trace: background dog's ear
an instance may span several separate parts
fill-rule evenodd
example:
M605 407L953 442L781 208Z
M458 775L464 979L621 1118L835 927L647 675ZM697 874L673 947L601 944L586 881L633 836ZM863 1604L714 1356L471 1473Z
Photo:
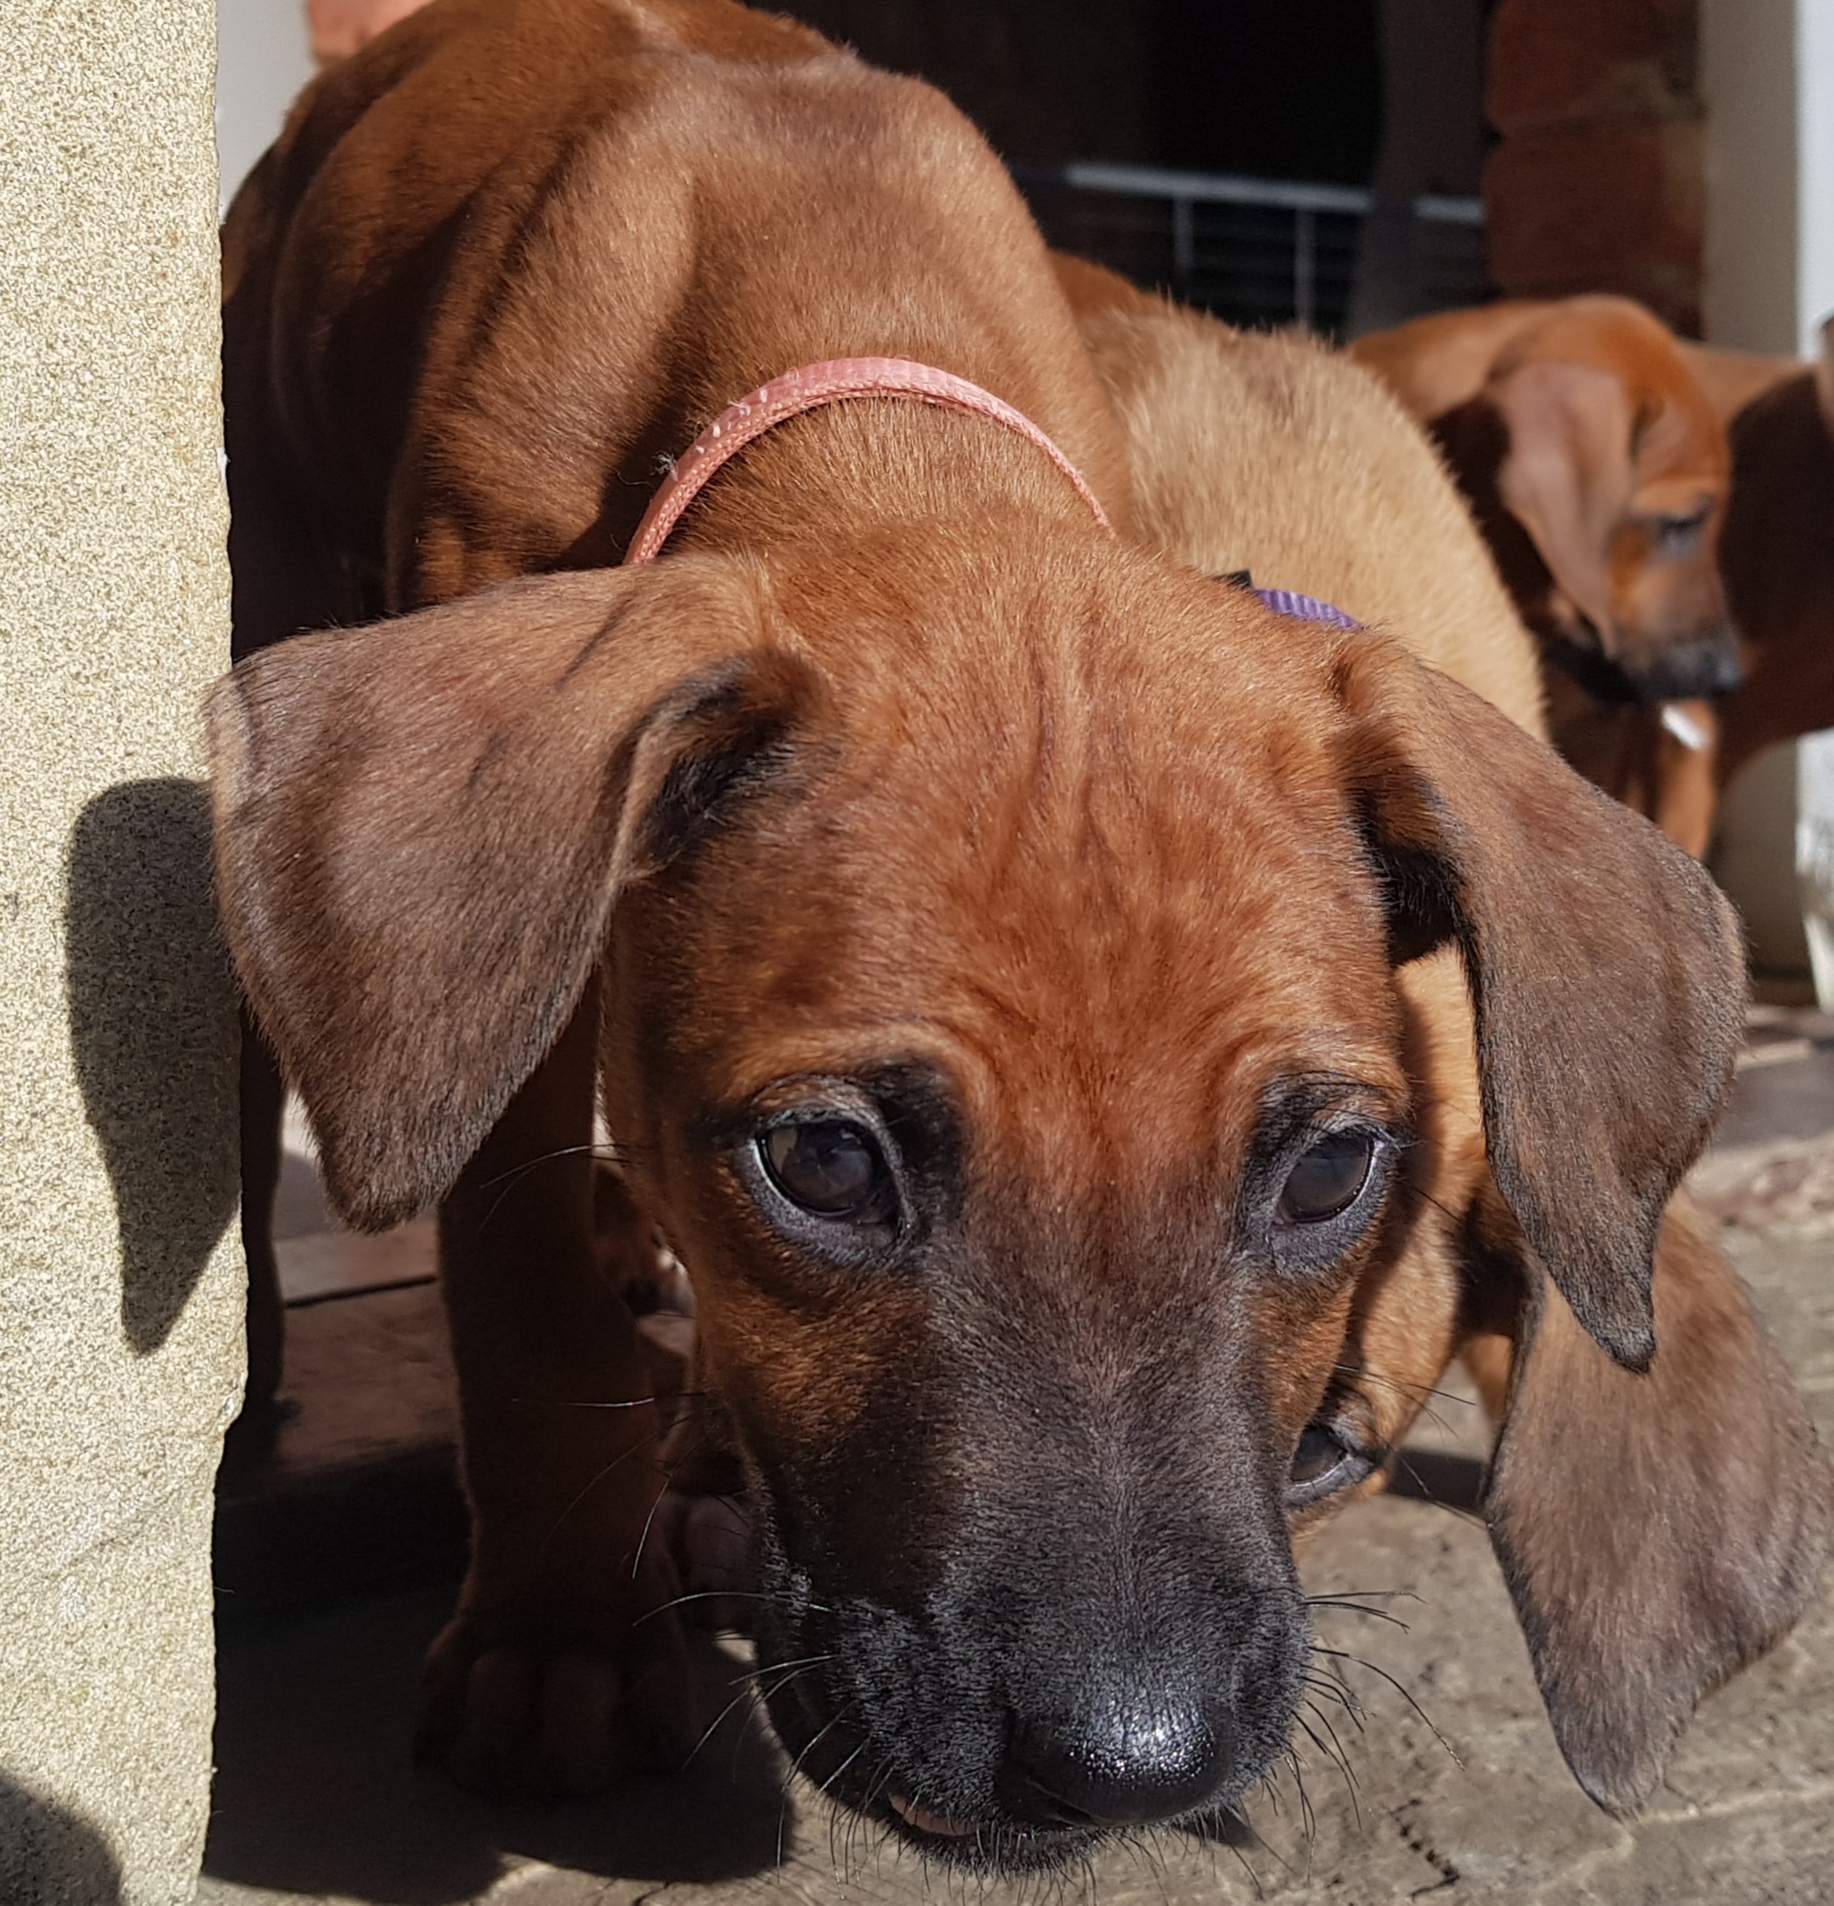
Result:
M1701 867L1648 822L1592 787L1487 702L1374 635L1347 644L1338 663L1338 687L1353 718L1344 773L1385 888L1393 958L1406 961L1451 938L1460 946L1471 993L1491 1173L1534 1250L1587 1330L1620 1364L1641 1369L1653 1351L1649 1286L1661 1209L1702 1147L1724 1099L1742 1026L1743 948L1735 915Z
M1610 652L1615 632L1608 554L1613 531L1632 501L1635 483L1632 444L1635 417L1629 392L1616 374L1591 365L1557 360L1525 362L1491 379L1481 401L1493 405L1506 427L1507 445L1495 474L1499 499L1525 528L1559 587L1591 623Z
M383 1227L443 1193L566 1023L603 951L618 890L683 849L747 784L782 767L780 742L820 694L813 671L789 654L763 647L756 603L738 576L709 559L677 558L664 566L523 580L371 628L301 635L244 661L216 690L211 706L219 899L238 970L256 1013L313 1119L331 1200L353 1224Z
M1829 1534L1829 1471L1791 1379L1753 1317L1747 1295L1697 1214L1679 1197L1668 1207L1659 1239L1654 1287L1657 1352L1647 1375L1626 1374L1604 1358L1529 1259L1511 1389L1483 1506L1558 1741L1581 1786L1605 1809L1624 1814L1646 1799L1701 1696L1780 1639L1815 1597ZM1500 1249L1520 1263L1520 1238Z

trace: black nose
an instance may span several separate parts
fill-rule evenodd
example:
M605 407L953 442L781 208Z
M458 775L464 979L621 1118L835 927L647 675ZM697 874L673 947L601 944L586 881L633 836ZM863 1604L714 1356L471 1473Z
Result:
M1639 696L1648 702L1703 697L1731 691L1742 685L1744 673L1736 641L1730 634L1669 646L1629 670Z
M1740 654L1735 644L1715 651L1706 671L1712 683L1713 692L1730 692L1742 686L1746 677Z
M1232 1758L1227 1726L1200 1703L1159 1702L1109 1705L1074 1718L1050 1722L1034 1720L1017 1726L996 1786L1002 1803L1014 1816L1027 1822L1068 1825L1119 1825L1168 1819L1193 1809L1218 1792L1228 1777Z

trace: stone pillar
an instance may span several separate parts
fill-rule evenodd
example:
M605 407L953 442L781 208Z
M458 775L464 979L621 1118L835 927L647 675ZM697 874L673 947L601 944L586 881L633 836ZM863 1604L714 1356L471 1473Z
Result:
M1562 296L1585 291L1613 291L1639 298L1680 331L1698 336L1704 212L1701 105L1696 91L1696 0L1501 0L1491 26L1486 110L1501 139L1486 164L1484 187L1492 278L1508 296Z
M241 1383L240 1270L235 1242L234 1014L209 896L199 701L227 658L225 507L219 468L212 0L113 0L106 6L19 5L0 10L0 773L0 1606L0 1898L10 1906L176 1906L192 1896L207 1815L213 1697L209 1549L212 1474Z

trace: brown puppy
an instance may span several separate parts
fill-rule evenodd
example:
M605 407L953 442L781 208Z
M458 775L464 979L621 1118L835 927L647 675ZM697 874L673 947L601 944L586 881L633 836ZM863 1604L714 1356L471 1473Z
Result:
M1718 701L1719 741L1715 770L1720 789L1766 747L1834 724L1834 329L1824 327L1819 364L1696 348L1689 354L1721 407L1732 447L1732 488L1719 554L1722 578L1741 642L1746 680Z
M1728 434L1732 457L1731 487L1717 552L1720 577L1738 636L1744 680L1735 689L1687 710L1707 745L1685 749L1662 727L1663 711L1641 706L1597 713L1591 724L1591 753L1583 763L1601 783L1649 814L1693 853L1706 851L1721 791L1752 758L1770 746L1834 722L1834 387L1826 337L1818 370L1799 359L1682 343L1682 351Z
M1437 1383L1452 1345L1470 1362L1503 1434L1483 1507L1525 1621L1559 1738L1582 1773L1616 1699L1601 1686L1576 1699L1571 1657L1546 1649L1542 1589L1521 1558L1524 1544L1559 1546L1568 1587L1580 1601L1625 1607L1639 1594L1652 1621L1690 1576L1706 1596L1720 1536L1706 1533L1660 1555L1648 1548L1651 1511L1665 1524L1689 1489L1682 1467L1699 1447L1741 1437L1754 1410L1780 1453L1802 1444L1801 1406L1753 1323L1747 1297L1707 1230L1679 1198L1671 1204L1656 1262L1657 1316L1674 1318L1639 1411L1623 1412L1587 1351L1561 1376L1553 1372L1579 1338L1556 1297L1507 1317L1476 1297L1470 1270L1492 1208L1484 1157L1482 1094L1463 982L1448 952L1405 966L1396 978L1418 1064L1432 1082L1432 1109L1410 1161L1410 1179L1433 1207L1467 1215L1459 1245L1465 1278L1454 1284L1416 1247L1387 1282L1362 1293L1340 1381L1378 1445L1392 1446L1397 1403ZM1099 267L1059 258L1058 271L1127 439L1138 534L1177 560L1210 575L1246 570L1266 586L1316 589L1486 698L1531 733L1544 734L1536 654L1458 495L1415 424L1374 376L1304 337L1245 334L1142 293ZM1521 1506L1547 1486L1550 1464L1562 1473L1559 1514ZM1626 1475L1662 1480L1658 1503L1626 1501ZM1511 1367L1530 1350L1523 1381L1511 1394ZM1714 1530L1724 1508L1695 1499Z
M1652 817L1692 852L1703 853L1710 839L1720 791L1763 749L1834 722L1834 414L1834 364L1826 334L1819 367L1794 358L1681 343L1681 350L1728 435L1732 458L1731 486L1718 545L1718 569L1739 641L1744 681L1712 701L1688 704L1687 717L1706 745L1689 748L1663 727L1665 711L1645 706L1593 709L1584 723L1570 722L1563 735L1571 757L1604 786Z
M476 1526L472 1575L432 1663L428 1735L469 1777L585 1784L670 1743L669 1581L642 1538L661 1483L631 1318L593 1273L588 1150L596 1089L640 1219L658 1225L695 1280L703 1406L749 1488L772 1716L809 1773L926 1849L983 1868L1061 1864L1117 1825L1214 1817L1284 1750L1311 1644L1290 1541L1379 1462L1354 1387L1360 1317L1391 1281L1436 1278L1503 1322L1536 1314L1498 1484L1519 1593L1575 1768L1607 1805L1634 1804L1700 1691L1777 1635L1809 1593L1819 1513L1806 1434L1742 1315L1699 1357L1700 1320L1650 1284L1667 1202L1722 1097L1738 1028L1737 933L1699 870L1486 704L1379 634L1296 620L1112 538L1039 447L981 417L901 403L838 404L783 424L718 473L658 563L612 570L666 453L760 380L836 354L898 353L976 380L1036 419L1116 505L1126 477L1103 400L1034 233L996 160L939 96L719 0L438 0L317 84L231 218L227 354L242 643L367 605L415 611L371 628L300 635L247 659L216 699L221 900L249 997L311 1110L339 1207L377 1224L437 1193ZM1466 967L1488 1163L1470 1211L1438 1211L1411 1176L1433 1133L1436 1055L1417 1038L1396 970L1451 944ZM1716 1398L1713 1439L1671 1474L1620 1466L1606 1572L1568 1522L1566 1434L1633 1454L1676 1371Z
M1378 378L1301 334L1248 334L1139 290L1117 274L1080 259L1054 254L1053 263L1122 430L1133 492L1133 527L1142 540L1208 575L1248 571L1259 586L1300 590L1326 599L1366 623L1390 629L1421 659L1480 694L1539 740L1548 738L1535 648L1455 488L1416 424Z
M1738 656L1715 563L1730 461L1722 430L1677 341L1649 312L1625 299L1591 295L1546 304L1520 301L1429 317L1356 341L1351 355L1377 372L1436 437L1471 505L1521 612L1543 645L1550 716L1557 745L1592 779L1657 819L1692 851L1703 851L1711 799L1712 696L1738 682ZM1643 703L1682 703L1664 728L1622 712Z

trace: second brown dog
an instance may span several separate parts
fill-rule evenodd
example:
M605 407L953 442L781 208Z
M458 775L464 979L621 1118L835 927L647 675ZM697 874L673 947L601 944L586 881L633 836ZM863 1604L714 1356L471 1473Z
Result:
M1536 653L1455 490L1415 425L1372 374L1309 339L1246 334L1139 292L1102 269L1064 258L1058 268L1128 443L1137 530L1157 547L1205 574L1247 571L1274 588L1315 588L1470 687L1531 733L1545 734ZM1699 1595L1718 1564L1720 1507L1692 1494L1682 1452L1737 1436L1752 1412L1801 1427L1800 1405L1771 1352L1759 1347L1746 1295L1709 1230L1679 1196L1670 1206L1656 1267L1657 1314L1671 1317L1666 1354L1641 1384L1604 1372L1572 1337L1573 1360L1540 1361L1571 1326L1558 1307L1490 1310L1470 1282L1450 1289L1413 1260L1407 1272L1365 1298L1347 1356L1346 1388L1378 1424L1393 1422L1392 1398L1438 1384L1449 1345L1471 1366L1501 1434L1483 1508L1524 1622L1557 1737L1589 1787L1598 1691L1637 1671L1601 1633L1594 1688L1578 1693L1575 1656L1552 1640L1535 1573L1520 1566L1515 1548L1522 1512L1513 1503L1547 1453L1539 1412L1567 1413L1562 1499L1543 1533L1569 1548L1564 1571L1576 1602L1654 1610L1690 1575ZM1442 1209L1481 1214L1486 1198L1483 1092L1469 1041L1468 1004L1457 964L1444 953L1403 968L1396 979L1420 1048L1434 1055L1431 1136L1415 1167L1423 1195ZM1705 1517L1676 1550L1659 1537L1685 1498ZM1804 1500L1818 1504L1828 1485L1820 1463L1803 1458ZM1625 1385L1621 1420L1593 1417L1615 1386Z
M1541 644L1550 717L1557 745L1588 776L1655 818L1693 851L1703 851L1712 802L1713 697L1739 682L1740 658L1719 578L1716 553L1728 495L1730 462L1724 429L1677 341L1650 312L1622 297L1584 296L1548 303L1515 301L1428 317L1355 341L1350 354L1378 373L1433 434L1466 496L1519 609ZM1667 731L1655 719L1625 722L1623 710L1646 704L1673 704Z

